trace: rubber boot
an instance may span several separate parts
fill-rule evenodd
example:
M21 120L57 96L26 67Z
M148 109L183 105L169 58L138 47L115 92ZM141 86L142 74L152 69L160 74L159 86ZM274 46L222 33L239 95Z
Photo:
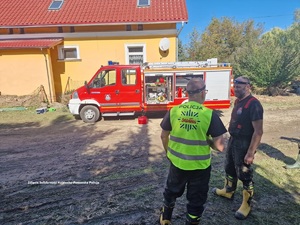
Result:
M222 197L232 200L234 197L234 193L236 189L237 185L237 178L234 178L228 175L227 175L225 179L224 189L213 188L212 191L215 194Z
M253 195L253 190L245 190L244 188L243 193L243 201L240 207L236 212L235 214L235 218L240 219L238 220L243 220L247 218L251 210L251 202Z
M300 145L298 142L298 146L299 152L295 163L291 165L286 164L285 167L287 169L295 169L300 168Z
M171 225L172 212L173 212L174 207L169 207L165 205L164 205L161 210L160 219L160 225Z
M199 216L194 216L189 214L188 213L186 217L186 221L185 225L198 225L200 222L201 217Z

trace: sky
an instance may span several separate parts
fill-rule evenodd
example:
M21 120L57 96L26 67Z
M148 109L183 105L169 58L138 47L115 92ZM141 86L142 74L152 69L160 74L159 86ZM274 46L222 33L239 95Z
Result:
M294 13L296 9L300 9L300 0L225 0L186 0L189 20L187 24L185 24L178 38L185 44L189 42L189 36L195 28L201 34L210 23L213 17L220 19L223 17L228 17L240 23L250 20L254 20L255 24L262 23L264 26L266 32L271 30L272 28L277 27L285 29L292 25L294 21Z

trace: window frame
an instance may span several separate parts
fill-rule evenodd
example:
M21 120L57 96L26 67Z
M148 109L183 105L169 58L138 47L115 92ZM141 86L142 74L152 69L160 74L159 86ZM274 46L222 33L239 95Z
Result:
M130 57L128 56L133 55L142 55L143 59L143 62L140 64L147 62L146 55L146 44L125 44L125 56L126 64L130 65L129 60ZM130 53L129 50L130 48L134 48L135 47L142 47L143 51L139 54L135 53Z
M137 73L136 69L130 68L125 68L121 70L121 82L123 86L136 86L137 82ZM123 75L125 77L126 83L124 83Z
M61 61L76 61L81 60L80 55L79 46L65 46L61 45L59 46L58 47L58 60ZM65 58L64 55L64 50L66 49L76 49L76 58Z
M62 6L64 2L64 0L53 0L48 8L48 10L57 10L61 9Z
M146 0L147 2L144 3L145 0L143 2L140 2L143 0L137 0L137 6L140 7L149 7L151 3L151 0Z
M101 88L109 86L116 86L117 78L117 70L115 69L108 69L100 71L99 72L95 77L94 77L89 86L91 88Z

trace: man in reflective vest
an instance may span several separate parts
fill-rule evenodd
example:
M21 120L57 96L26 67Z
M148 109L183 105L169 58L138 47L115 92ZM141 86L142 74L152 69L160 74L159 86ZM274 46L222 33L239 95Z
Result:
M207 198L211 168L211 147L220 151L224 150L224 141L223 134L227 131L216 112L203 106L207 90L204 81L201 79L192 78L188 83L186 89L189 97L189 101L174 107L166 114L161 123L162 130L161 135L162 144L170 161L170 167L165 189L163 193L164 199L163 206L161 211L160 220L160 225L167 225L171 224L171 220L173 209L175 205L176 199L182 195L187 187L186 196L188 202L187 206L186 225L199 224L204 208L204 204Z

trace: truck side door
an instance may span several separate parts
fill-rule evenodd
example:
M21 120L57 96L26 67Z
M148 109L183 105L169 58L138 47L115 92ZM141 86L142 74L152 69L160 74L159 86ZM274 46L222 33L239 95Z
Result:
M217 71L207 71L205 74L205 78L206 88L208 92L206 96L206 100L229 100L230 98L230 89L231 85L230 83L231 79L231 75L230 70L221 70Z
M120 112L132 112L138 110L140 110L142 95L141 88L141 74L140 67L138 66L125 66L120 68L118 80L120 80L117 87L118 92L117 95L119 104L119 108Z
M98 72L90 82L89 84L90 90L90 98L95 100L100 103L101 107L101 112L114 112L118 110L119 106L118 92L116 91L117 87L117 70L114 68L108 68L103 70L99 70Z

